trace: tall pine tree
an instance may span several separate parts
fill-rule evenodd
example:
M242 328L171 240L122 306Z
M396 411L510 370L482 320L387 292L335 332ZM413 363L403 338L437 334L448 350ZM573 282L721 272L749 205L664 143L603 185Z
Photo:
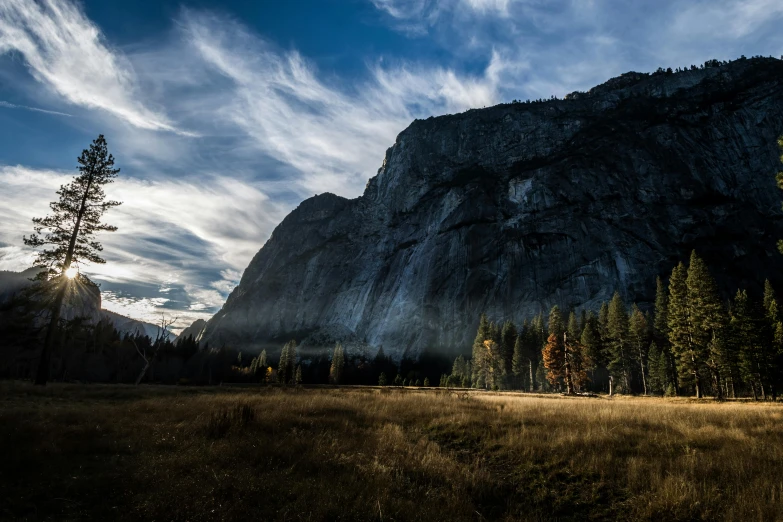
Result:
M485 314L481 313L479 325L472 349L472 379L473 387L477 388L481 388L485 387L486 383L485 379L486 375L485 360L485 352L484 341L490 340L492 335L491 326Z
M607 366L614 383L619 383L625 393L630 393L632 358L627 310L625 304L619 294L616 291L608 307L607 327L608 341L608 362Z
M634 303L629 322L629 335L632 352L640 372L640 378L644 395L648 395L647 374L648 349L651 341L650 336L650 330L645 316L639 309Z
M691 255L686 281L690 339L692 344L692 353L696 359L702 362L711 374L715 391L720 397L722 387L720 369L720 362L723 356L721 351L725 344L720 342L721 331L725 323L724 314L715 282L703 260L698 256L694 250ZM697 390L697 397L702 397L704 384L700 377L696 380Z
M114 158L109 152L104 135L100 135L77 159L79 174L68 185L62 185L57 192L60 200L50 203L52 214L45 217L33 219L35 233L23 239L25 244L39 250L33 266L45 269L38 274L39 287L50 297L49 322L35 380L36 385L45 385L49 378L51 353L59 324L63 305L72 295L78 295L74 287L75 283L90 284L89 280L78 272L77 267L86 262L101 264L106 262L100 255L103 247L94 237L96 233L116 231L116 227L100 222L105 210L118 206L121 202L107 200L103 187L113 182L120 170L114 167Z

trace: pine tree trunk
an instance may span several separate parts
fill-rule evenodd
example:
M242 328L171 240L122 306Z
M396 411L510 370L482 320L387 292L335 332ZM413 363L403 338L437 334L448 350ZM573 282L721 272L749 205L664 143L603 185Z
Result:
M609 396L612 396L613 394L613 378L610 374L609 379Z
M61 313L61 309L64 299L68 281L64 276L60 276L63 280L60 287L57 292L54 304L51 312L51 316L39 362L35 381L35 385L45 386L49 378L51 354L58 325Z
M724 398L723 393L722 382L720 378L720 375L716 372L714 376L715 385L716 389L716 395L717 393L716 399L721 400Z
M150 366L149 360L145 359L145 365L136 379L134 385L139 385L140 383L143 379Z
M642 380L643 388L643 392L645 396L648 394L646 379L645 374L645 369L642 350L640 346L639 353L639 359L640 363Z
M529 390L531 393L534 392L534 377L533 362L531 358L529 361L529 373L530 379L529 386Z
M566 332L563 335L564 346L563 344L564 351L565 373L565 377L566 391L568 395L574 395L574 389L571 372L570 355L568 350L567 337Z

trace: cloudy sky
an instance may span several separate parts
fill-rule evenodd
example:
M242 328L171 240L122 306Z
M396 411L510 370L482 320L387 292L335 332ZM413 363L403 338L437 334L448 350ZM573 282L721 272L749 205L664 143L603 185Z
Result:
M122 173L107 195L125 202L104 217L120 231L102 237L107 265L80 267L102 286L104 307L137 318L154 321L161 311L179 317L180 327L216 311L278 222L305 198L326 191L357 198L397 135L413 120L519 99L534 99L586 89L629 70L645 71L755 55L783 56L783 2L776 0L327 0L260 1L214 0L0 0L0 270L21 270L30 265L34 254L22 246L22 235L31 233L31 217L44 215L57 187L74 176L77 156L100 132L105 135Z

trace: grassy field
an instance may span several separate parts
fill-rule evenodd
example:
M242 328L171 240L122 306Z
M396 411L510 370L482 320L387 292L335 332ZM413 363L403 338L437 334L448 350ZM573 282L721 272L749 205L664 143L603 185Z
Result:
M12 520L354 520L358 521L429 520L783 520L783 404L693 402L647 398L578 398L406 389L203 388L54 385L41 389L19 383L1 383L0 388L0 518Z

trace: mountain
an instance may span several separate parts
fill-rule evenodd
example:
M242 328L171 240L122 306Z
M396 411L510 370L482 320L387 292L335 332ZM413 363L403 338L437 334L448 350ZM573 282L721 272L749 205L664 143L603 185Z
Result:
M181 331L178 337L184 339L192 335L195 341L200 341L206 326L206 321L202 319L198 319L192 323L192 324Z
M515 103L414 122L399 135L361 197L351 200L327 193L305 200L283 220L246 269L240 283L217 314L207 324L202 339L214 346L225 344L243 350L278 349L286 339L355 338L398 357L429 351L468 352L482 311L495 320L523 320L556 304L566 309L595 308L618 290L628 302L650 303L657 275L665 275L694 248L708 261L726 296L740 286L756 289L766 276L780 286L783 262L774 245L783 234L780 199L773 177L779 166L776 138L783 133L783 60L756 57L674 73L627 73L587 92L537 103Z
M0 304L8 303L16 295L31 284L31 279L35 277L40 270L36 268L30 268L22 272L6 271L0 271Z
M158 327L152 324L132 319L110 311L102 309L101 297L99 288L95 284L75 285L77 292L63 308L62 318L71 319L75 317L89 317L92 323L96 323L102 319L109 321L119 332L134 335L138 333L155 339L158 333ZM38 273L39 269L33 267L21 272L5 271L0 271L0 305L8 304L14 296L32 284L31 280ZM168 338L173 340L177 338L175 334L169 333Z

